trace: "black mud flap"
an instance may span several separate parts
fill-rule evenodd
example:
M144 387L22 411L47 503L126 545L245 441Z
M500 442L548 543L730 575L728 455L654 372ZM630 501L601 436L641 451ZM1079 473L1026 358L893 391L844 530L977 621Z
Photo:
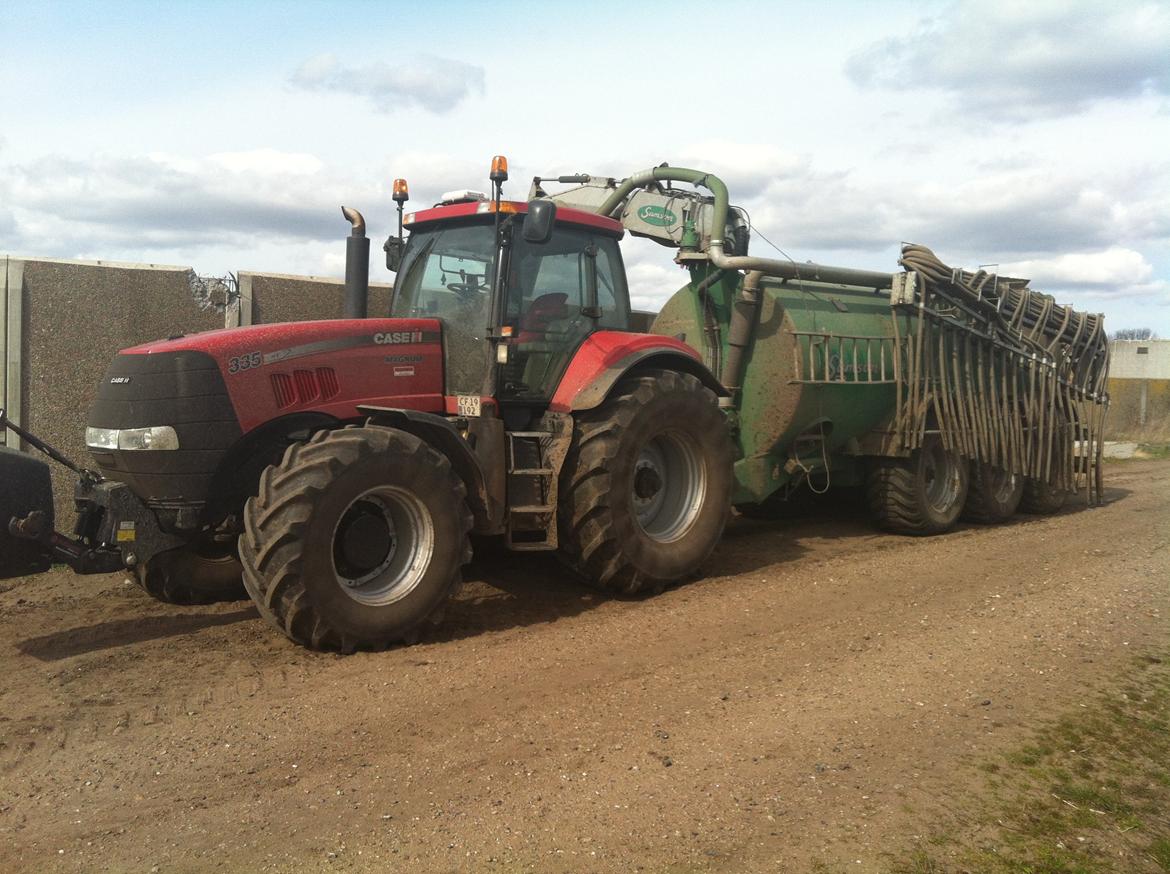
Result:
M15 537L8 532L10 519L22 518L35 511L44 512L48 530L53 530L54 508L49 466L37 458L11 448L0 447L0 580L39 573L49 569L52 563L52 554L42 543Z

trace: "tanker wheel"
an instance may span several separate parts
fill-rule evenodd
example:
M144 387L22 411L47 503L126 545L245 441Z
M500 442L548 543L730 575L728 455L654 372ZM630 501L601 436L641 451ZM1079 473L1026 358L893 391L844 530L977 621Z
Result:
M134 567L134 578L140 587L156 599L168 603L182 605L193 605L240 600L248 597L241 578L242 566L231 548L215 547L208 544L185 546L159 553Z
M310 648L351 652L357 649L380 649L395 643L414 643L422 626L440 623L443 603L459 587L461 566L471 559L469 533L472 523L464 484L453 472L447 458L414 436L394 429L366 426L317 433L309 442L291 445L280 462L262 473L258 495L246 502L240 548L246 587L262 615L294 641Z
M718 409L716 396L692 375L656 369L622 380L602 406L576 416L573 441L562 471L559 509L561 558L596 587L625 594L661 590L666 584L695 572L719 541L730 512L732 477L732 447L723 414Z
M1025 486L1025 477L985 463L972 464L969 489L962 514L963 520L985 524L993 524L1008 520L1018 511Z
M1022 497L1019 508L1021 512L1032 515L1051 515L1057 513L1063 508L1069 494L1067 490L1055 487L1041 480L1032 478L1026 478L1023 487Z
M969 486L968 465L956 452L946 450L937 435L930 435L920 449L914 451L908 459L881 458L871 468L867 485L867 495L871 509L882 528L897 533L922 536L945 532L955 524L964 506Z

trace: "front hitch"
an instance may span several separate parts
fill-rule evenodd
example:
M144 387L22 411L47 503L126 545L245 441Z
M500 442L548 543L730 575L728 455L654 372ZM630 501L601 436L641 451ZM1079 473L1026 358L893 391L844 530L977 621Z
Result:
M122 483L106 482L97 473L78 467L60 452L11 422L0 408L0 428L7 427L19 434L27 443L77 474L76 501L79 516L74 538L56 531L50 467L43 460L12 448L0 447L0 480L6 487L0 491L0 580L47 571L55 562L66 564L79 574L111 573L146 560L156 553L182 545L182 539L162 531L153 512Z

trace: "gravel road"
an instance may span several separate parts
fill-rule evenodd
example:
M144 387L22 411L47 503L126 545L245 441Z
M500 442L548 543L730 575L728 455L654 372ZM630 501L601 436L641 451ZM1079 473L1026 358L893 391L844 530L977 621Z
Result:
M849 503L800 522L734 521L702 579L647 600L613 600L582 589L548 558L501 556L478 560L444 624L424 643L383 653L338 657L303 652L267 627L247 603L181 609L155 603L119 575L82 578L59 572L0 585L0 871L805 871L822 862L856 871L882 871L884 854L906 848L972 787L972 763L1022 739L1036 719L1077 706L1087 690L1108 681L1133 654L1168 648L1170 462L1114 463L1107 472L1107 506L918 540L877 534Z

